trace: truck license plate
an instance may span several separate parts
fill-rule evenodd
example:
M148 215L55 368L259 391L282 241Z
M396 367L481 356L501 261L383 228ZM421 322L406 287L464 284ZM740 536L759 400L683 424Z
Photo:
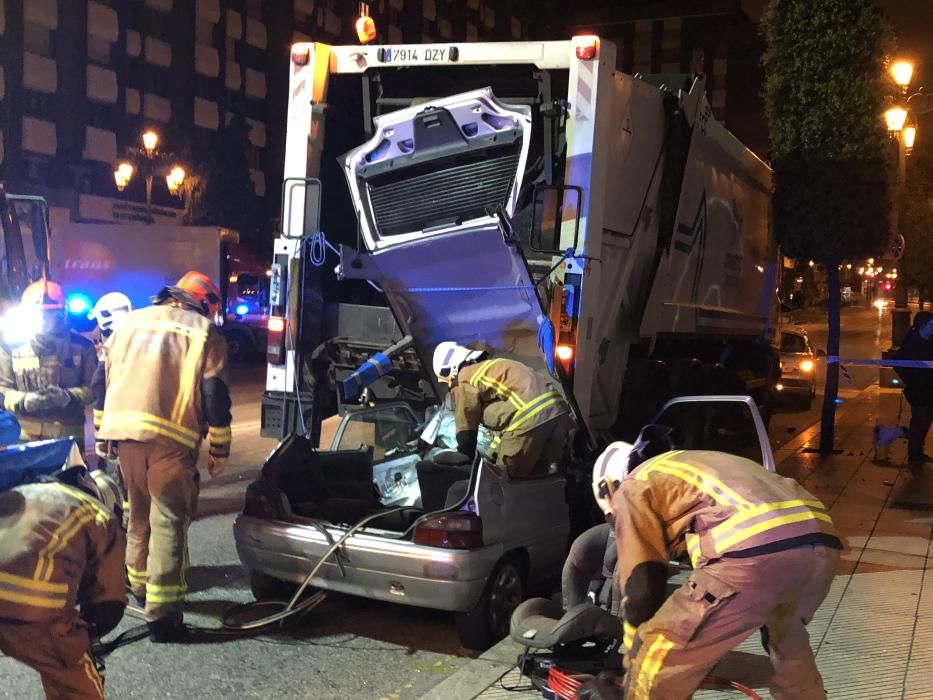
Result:
M379 60L384 63L445 63L452 60L450 47L386 47L379 50Z

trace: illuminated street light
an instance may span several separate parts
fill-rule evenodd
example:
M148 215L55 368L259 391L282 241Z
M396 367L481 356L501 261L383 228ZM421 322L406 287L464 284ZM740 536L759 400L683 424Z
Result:
M911 81L914 67L910 62L902 60L894 63L890 69L891 74L896 84L906 91Z
M914 146L917 130L916 126L908 126L903 129L902 134L906 151L906 155L910 155Z
M159 138L155 131L149 130L142 134L142 141L147 154L151 155L157 146L158 144Z
M893 136L903 129L907 116L907 111L900 107L895 107L885 111L885 118L888 130Z
M179 194L186 175L185 170L179 166L175 166L166 177L166 182L169 192L174 196L178 196Z

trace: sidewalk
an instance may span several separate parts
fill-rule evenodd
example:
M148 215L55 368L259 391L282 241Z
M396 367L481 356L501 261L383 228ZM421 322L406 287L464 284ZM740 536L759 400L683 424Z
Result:
M825 456L805 451L818 443L818 426L809 427L774 454L781 474L796 478L826 504L846 545L842 567L830 593L808 630L829 697L835 700L933 700L933 611L926 610L933 602L933 578L925 575L933 566L933 466L922 476L915 478L903 464L906 456L906 442L900 441L892 447L888 463L873 463L872 430L877 417L882 424L894 424L897 411L897 392L874 385L839 407L836 438L842 454ZM528 684L512 667L520 648L507 639L434 688L425 698L502 699L538 698L539 694L505 689ZM716 674L752 686L766 700L770 664L756 636L751 637L717 667ZM726 700L743 696L731 692L701 691L694 696L698 700Z

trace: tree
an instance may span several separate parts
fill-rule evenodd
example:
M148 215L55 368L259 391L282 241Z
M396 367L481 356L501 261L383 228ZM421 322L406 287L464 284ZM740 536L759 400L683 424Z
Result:
M840 332L840 296L838 266L843 259L871 256L882 250L890 234L890 171L889 146L882 116L888 84L884 68L890 35L877 0L771 0L763 24L767 45L765 56L765 100L774 173L774 215L777 238L785 254L798 259L812 259L825 265L828 288L828 355L838 357ZM833 450L835 409L838 390L838 363L828 364L819 450L826 453Z
M186 180L185 195L188 223L195 225L223 226L240 232L242 244L266 253L262 245L260 232L262 224L262 206L256 195L250 175L250 165L247 157L249 127L242 117L236 115L229 123L214 133L208 150L194 154L195 174Z

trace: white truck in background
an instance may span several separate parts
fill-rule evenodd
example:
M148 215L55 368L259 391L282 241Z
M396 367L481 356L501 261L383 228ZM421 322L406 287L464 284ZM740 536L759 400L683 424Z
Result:
M433 347L443 339L482 345L546 371L557 357L553 372L578 418L581 455L616 437L630 437L671 395L747 393L768 413L780 367L773 337L777 253L770 222L771 170L712 117L702 75L630 76L616 70L616 46L595 36L580 36L568 41L389 46L329 46L316 42L292 47L282 236L275 242L267 381L263 419L284 433L302 424L290 404L308 388L308 365L320 332L306 305L311 269L306 245L322 218L327 236L341 245L339 276L377 284L426 369L419 385L427 394L438 390L429 370ZM346 197L332 167L337 158L351 190ZM557 337L550 343L545 321L549 319Z

